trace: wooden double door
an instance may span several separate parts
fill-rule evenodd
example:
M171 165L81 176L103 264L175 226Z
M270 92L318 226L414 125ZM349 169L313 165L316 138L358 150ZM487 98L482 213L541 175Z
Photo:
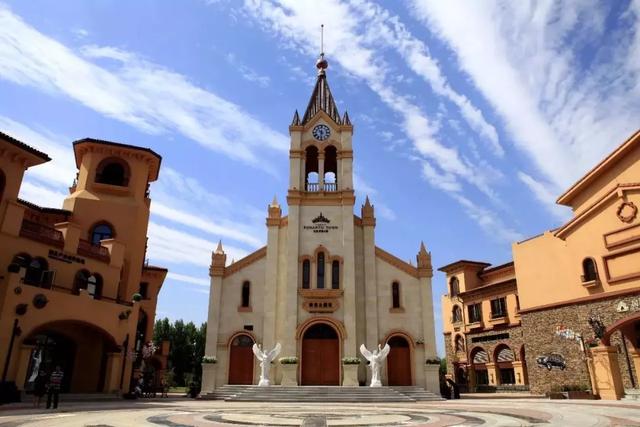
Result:
M317 324L310 327L303 336L301 356L301 385L340 385L340 351L338 335L332 327L326 324Z
M391 349L387 358L387 370L388 386L408 386L412 385L411 365L411 357L409 344L405 338L399 336L395 336L388 340L388 343Z
M229 358L229 384L234 384L249 385L253 384L253 377L254 357L252 349L254 342L250 336L246 335L239 335L233 339L230 347Z

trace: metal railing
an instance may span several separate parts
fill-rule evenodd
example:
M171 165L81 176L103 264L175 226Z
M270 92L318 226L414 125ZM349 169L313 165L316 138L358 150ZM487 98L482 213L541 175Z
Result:
M23 220L19 236L38 241L54 246L59 247L64 247L64 240L62 232L51 227L28 220Z
M309 192L317 192L321 191L330 192L335 192L338 190L337 185L337 183L323 183L322 185L319 183L306 183L306 191Z
M80 255L82 255L96 259L105 262L110 262L110 256L109 252L107 248L99 245L94 245L90 242L81 238L79 241L77 253Z

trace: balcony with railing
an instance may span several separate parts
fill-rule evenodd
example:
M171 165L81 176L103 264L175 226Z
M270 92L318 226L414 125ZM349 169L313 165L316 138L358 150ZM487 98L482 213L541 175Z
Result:
M78 255L82 255L105 262L110 262L110 256L109 251L106 247L99 245L94 245L89 241L80 238L78 245L78 249L77 251Z
M53 246L61 248L64 246L64 240L62 232L51 227L28 220L23 220L20 232L20 236L47 244Z
M318 183L306 183L306 191L309 192L322 192L320 191L329 192L336 192L337 190L337 183L326 183L326 182L322 184Z

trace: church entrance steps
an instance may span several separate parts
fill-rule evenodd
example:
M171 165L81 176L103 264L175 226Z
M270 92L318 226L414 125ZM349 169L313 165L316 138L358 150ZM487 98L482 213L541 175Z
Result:
M286 402L400 402L437 401L444 400L439 396L418 387L382 387L378 388L364 387L316 386L276 386L268 387L225 385L212 392L200 396L199 398L231 401Z

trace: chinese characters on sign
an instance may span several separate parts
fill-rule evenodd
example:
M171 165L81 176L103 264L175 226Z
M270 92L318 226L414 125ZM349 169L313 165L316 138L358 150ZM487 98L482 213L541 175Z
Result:
M312 220L313 225L307 225L303 226L304 230L310 230L316 233L327 233L331 230L335 230L339 227L330 225L331 221L327 218L321 213L321 214Z

